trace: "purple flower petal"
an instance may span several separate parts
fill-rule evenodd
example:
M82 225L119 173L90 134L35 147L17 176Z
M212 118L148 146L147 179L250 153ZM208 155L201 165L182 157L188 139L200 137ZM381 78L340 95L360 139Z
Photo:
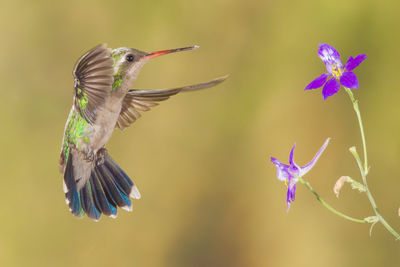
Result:
M306 90L320 88L326 81L328 76L331 76L327 73L324 73L318 77L309 84L305 89Z
M349 65L350 63L351 65L354 60L353 56L350 56L346 63L344 67L344 69L347 69Z
M351 56L345 65L345 67L344 67L347 71L351 71L360 65L367 57L366 55L362 54L358 55L354 58Z
M290 166L288 167L288 171L292 176L297 177L299 175L300 171L300 167L295 163L293 159L294 151L296 144L297 143L295 143L290 153L289 160Z
M286 211L288 214L291 204L288 200L288 197L287 199L287 209Z
M347 71L349 72L344 72L340 78L340 83L344 86L348 88L354 89L359 88L359 85L358 80L356 76L353 72Z
M291 151L289 156L290 166L282 163L274 157L271 157L271 161L277 168L277 176L279 180L286 182L287 186L287 200L286 198L287 206L287 211L289 211L290 205L295 199L296 188L296 184L299 180L299 177L301 177L311 170L323 152L326 148L331 138L327 138L327 139L323 145L316 154L312 160L308 164L303 167L297 166L293 158L294 151L296 143L293 147Z
M305 166L300 168L300 175L298 176L302 177L311 170L316 163L323 152L326 148L330 140L330 138L327 138L325 142L322 146L318 151L312 160L307 164Z
M340 55L336 49L331 46L327 44L320 44L319 47L318 54L322 61L324 62L329 73L332 74L333 68L338 69L338 68L342 68L342 63L340 59Z
M297 184L292 184L294 185L289 186L289 190L287 191L290 191L290 199L292 203L295 199L296 185Z
M296 143L294 143L294 145L291 150L289 157L289 162L291 166L294 162L293 160L294 150L296 146Z
M340 85L335 78L331 78L331 79L327 81L327 82L324 86L322 92L324 100L326 100L328 97L333 95L337 93L340 88Z
M291 202L293 202L295 200L296 184L290 184L288 185L287 196L287 213L289 210Z
M273 157L271 157L271 162L276 166L277 170L277 178L282 181L288 180L291 176L288 169L289 169L289 166L280 162L279 160Z

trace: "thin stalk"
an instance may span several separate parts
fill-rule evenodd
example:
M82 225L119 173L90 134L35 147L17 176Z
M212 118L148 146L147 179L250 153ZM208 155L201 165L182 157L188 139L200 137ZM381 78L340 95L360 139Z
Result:
M354 218L346 215L338 211L325 202L320 196L312 187L309 182L306 181L301 178L299 178L297 179L308 188L316 197L319 202L329 210L339 216L343 218L354 222L361 223L368 223L367 221L359 219Z
M396 237L396 239L400 239L400 235L392 228L382 216L379 211L376 203L369 189L367 182L366 176L369 170L367 157L367 153L365 137L361 116L358 104L358 101L354 97L352 92L349 88L343 87L348 94L353 104L353 107L358 119L361 135L363 145L364 159L364 166L362 166L361 160L355 148L351 148L350 150L357 162L366 191L365 192L377 217L382 224L392 235Z
M360 170L361 176L366 190L365 192L378 219L391 234L397 238L395 239L400 239L400 235L392 228L382 216L379 211L376 203L368 187L365 173L364 172L360 158L357 152L355 147L351 147L353 148L350 148L350 152L352 153L355 158L357 163Z
M355 113L356 113L359 124L361 135L363 147L364 159L364 173L367 174L368 172L368 162L367 151L366 142L363 125L359 108L358 103L358 102L354 97L353 93L352 92L349 88L344 87L345 90L348 94L352 102Z

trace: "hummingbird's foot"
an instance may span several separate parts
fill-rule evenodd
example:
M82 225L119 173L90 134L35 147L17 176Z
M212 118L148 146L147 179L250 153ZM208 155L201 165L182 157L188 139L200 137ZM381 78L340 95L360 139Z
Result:
M107 155L107 150L104 148L102 148L98 150L96 156L96 163L97 165L101 165L103 164L105 160L105 156Z
M88 148L87 149L87 150L85 154L85 160L89 162L90 162L94 161L95 157L93 150L94 149Z

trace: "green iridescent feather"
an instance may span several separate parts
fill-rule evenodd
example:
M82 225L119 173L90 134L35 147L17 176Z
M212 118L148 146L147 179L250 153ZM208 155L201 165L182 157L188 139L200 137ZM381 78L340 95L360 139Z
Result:
M77 94L79 95L78 99L78 103L81 110L85 110L87 105L89 101L88 99L88 95L79 88L78 87Z
M63 148L63 152L65 156L65 161L67 162L69 154L71 144L75 145L79 149L83 143L89 143L89 139L88 134L90 134L90 125L80 114L73 110L70 115L69 120L65 133Z
M122 82L123 82L124 75L120 74L120 72L118 72L118 73L114 75L114 81L112 85L112 91L115 91L116 89L121 87L122 86Z

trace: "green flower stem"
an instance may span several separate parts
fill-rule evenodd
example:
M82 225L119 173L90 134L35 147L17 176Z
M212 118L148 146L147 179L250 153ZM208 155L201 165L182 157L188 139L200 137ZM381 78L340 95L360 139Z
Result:
M354 156L359 167L363 182L366 189L365 193L366 193L369 200L378 219L391 234L397 238L395 239L400 239L400 235L392 228L382 216L379 211L375 201L368 187L365 173L364 173L361 161L355 147L351 147L353 148L350 148L350 151L353 155Z
M353 107L356 113L358 120L362 139L364 155L364 166L362 166L361 160L355 148L355 147L350 148L350 152L352 153L355 158L357 163L360 170L361 176L366 190L365 192L370 202L377 217L382 224L392 235L396 237L396 239L400 239L400 235L392 228L382 216L379 211L376 203L370 191L368 186L366 177L369 170L367 157L367 153L365 137L360 111L358 105L358 101L354 97L352 92L349 88L343 87L348 94L353 104Z
M352 92L349 88L344 87L345 90L348 94L353 104L353 107L356 113L358 119L361 135L363 147L364 157L364 172L367 176L369 170L368 165L367 151L365 135L360 112L358 104L358 102L354 97L353 93Z
M299 179L298 177L298 181L305 185L316 197L319 202L329 210L339 216L348 220L359 223L368 223L368 221L363 220L354 218L346 215L338 211L325 202L320 196L312 187L309 182L308 182L304 180L300 177Z

